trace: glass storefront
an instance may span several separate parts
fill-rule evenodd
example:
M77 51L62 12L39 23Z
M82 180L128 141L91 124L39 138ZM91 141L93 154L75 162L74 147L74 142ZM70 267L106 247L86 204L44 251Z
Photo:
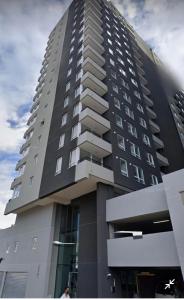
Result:
M64 291L65 287L69 287L71 298L76 297L77 289L78 265L78 261L79 239L79 223L80 217L79 208L75 206L67 206L63 208L61 216L61 223L59 241L66 243L59 246L58 256L57 269L56 278L55 293L55 297L61 297ZM72 244L66 244L70 242Z

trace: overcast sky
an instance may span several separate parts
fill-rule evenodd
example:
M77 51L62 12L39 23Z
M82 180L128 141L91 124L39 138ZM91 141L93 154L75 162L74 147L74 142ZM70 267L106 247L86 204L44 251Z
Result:
M3 212L7 201L11 198L10 184L15 176L16 172L14 171L16 163L19 158L19 150L20 146L23 142L23 134L26 128L26 121L29 115L29 111L37 82L46 45L49 33L60 18L68 5L72 1L58 0L0 0L0 108L0 214L0 228L4 228L14 223L15 215L3 216ZM178 77L184 88L184 19L183 15L184 9L184 0L113 0L113 2L120 11L128 20L142 37L154 50L158 55L173 71Z

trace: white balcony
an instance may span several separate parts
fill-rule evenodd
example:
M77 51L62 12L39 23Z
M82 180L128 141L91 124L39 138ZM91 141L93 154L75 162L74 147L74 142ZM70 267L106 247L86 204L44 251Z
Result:
M145 71L143 70L142 66L141 66L138 64L136 64L137 68L138 68L138 72L139 72L144 76L145 75Z
M19 176L17 176L13 181L11 184L11 185L10 189L13 190L15 186L18 186L16 185L21 184L23 177L23 175Z
M84 7L85 11L87 12L89 9L94 11L95 14L100 17L101 16L101 12L102 8L100 4L96 1L92 1L94 2L85 2Z
M83 44L84 42L84 46L88 46L88 45L92 47L94 50L100 54L103 54L105 50L103 46L99 43L94 40L91 35L85 35L84 37Z
M106 71L97 64L90 58L89 57L85 59L82 65L82 68L84 72L89 72L99 79L99 80L103 80L106 76Z
M144 94L143 93L145 103L150 107L152 107L154 104L152 100L147 96Z
M95 8L94 5L89 4L87 8L86 6L84 13L85 11L85 15L91 15L89 14L93 13L95 17L100 19L102 15L101 11Z
M137 64L142 67L143 65L143 63L140 58L138 58L135 54L136 64Z
M105 61L104 57L103 57L89 45L85 47L83 51L83 55L84 59L89 57L90 58L97 64L101 67L105 64Z
M103 43L104 39L102 35L97 32L99 31L97 31L90 26L88 25L84 30L84 36L86 35L90 35L95 41L101 44Z
M164 144L162 140L154 135L152 135L152 136L156 149L160 149L164 148Z
M138 239L133 239L133 237L129 237L113 239L108 240L107 244L108 258L108 266L111 267L170 267L174 267L179 266L178 256L177 254L173 232L166 232L150 234L143 235L143 237Z
M100 2L97 0L85 0L85 7L89 5L94 5L94 6L99 8L97 9L101 9L102 8Z
M86 88L88 88L95 92L99 95L102 96L106 94L108 90L106 85L100 80L92 74L90 72L86 72L83 76L81 80L82 85Z
M86 131L80 135L78 139L78 145L80 149L90 153L91 154L101 159L102 158L107 156L111 154L112 152L112 147L110 143L97 136L92 133L88 131Z
M139 77L142 84L145 85L149 82L147 80L139 71L138 74L139 72Z
M157 115L156 114L152 109L147 106L146 107L146 108L148 115L150 119L156 119Z
M75 199L81 196L89 193L96 190L98 181L105 184L114 185L114 175L113 171L105 167L94 162L89 160L89 157L79 162L75 167L75 176L74 183L70 186L50 195L50 196L46 197L34 202L33 205L47 205L51 203L70 204L72 199ZM25 209L26 211L26 206Z
M84 18L86 18L90 16L94 21L100 24L102 24L103 23L101 19L101 17L100 17L97 15L96 15L94 11L90 8L91 9L89 9L85 11L84 12Z
M146 95L150 95L151 93L149 89L144 85L141 84L143 91L144 94Z
M98 23L100 22L96 22L91 16L87 16L89 17L85 18L84 22L84 26L88 27L86 26L90 25L92 27L100 34L104 31L103 30L100 24Z
M75 180L78 181L79 181L85 178L89 178L91 176L96 178L97 182L100 182L113 183L114 181L113 171L106 168L93 162L86 160L85 160L81 162L76 166L76 175Z
M149 122L151 129L153 133L159 133L160 132L160 128L156 123L151 120L149 120Z
M109 105L108 102L101 97L99 96L94 92L87 88L88 89L85 89L83 93L82 93L80 97L81 103L95 111L100 114L102 114L109 109Z
M165 166L163 167L168 166L169 166L169 162L167 158L158 152L156 152L156 154L158 161L160 167Z
M94 132L101 136L105 133L110 130L110 123L108 120L101 116L97 113L89 108L86 108L80 113L79 118L79 122L88 128L89 128Z

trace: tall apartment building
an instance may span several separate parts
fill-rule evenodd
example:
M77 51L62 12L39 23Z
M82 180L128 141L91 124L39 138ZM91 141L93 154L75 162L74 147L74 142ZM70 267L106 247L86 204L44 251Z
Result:
M168 174L184 168L184 93L170 75L166 74L159 59L121 15L109 0L74 0L69 7L50 35L28 122L28 128L24 135L25 141L20 150L21 157L16 166L18 174L12 184L13 195L7 204L5 214L17 213L17 220L15 226L0 233L2 261L0 265L0 296L11 296L10 282L16 284L17 296L45 297L49 295L59 297L65 286L69 285L72 296L83 297L117 297L133 295L134 287L130 288L134 272L128 270L135 267L144 268L142 275L154 275L147 268L166 268L173 269L180 281L183 255L177 257L173 235L167 238L167 245L171 244L174 249L166 261L161 259L156 262L156 257L150 261L139 260L140 264L131 259L128 266L122 258L124 251L114 254L119 260L114 262L112 247L107 244L107 239L113 236L114 228L129 231L139 227L144 229L148 225L146 233L154 232L147 222L157 217L169 219L169 224L159 227L158 232L173 232L170 216L170 207L158 196L160 201L156 210L150 208L155 201L149 202L150 206L143 216L138 218L138 213L134 212L135 222L131 225L127 223L122 208L119 204L113 208L117 214L119 206L124 223L118 224L119 219L109 212L110 203L115 201L114 197L136 197L148 193L151 201L151 193L158 192L159 188L164 192L163 177L170 178ZM140 202L144 209L147 204ZM131 202L133 212L135 203ZM143 290L138 296L145 295ZM130 249L135 247L130 242ZM130 290L126 295L127 285ZM160 249L157 239L156 246Z

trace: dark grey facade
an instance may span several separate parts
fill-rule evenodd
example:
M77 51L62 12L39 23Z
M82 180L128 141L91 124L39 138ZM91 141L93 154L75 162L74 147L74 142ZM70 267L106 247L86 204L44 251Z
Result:
M51 295L59 298L65 287L69 285L71 297L136 297L154 296L156 292L152 290L158 277L165 281L168 276L176 276L178 283L182 281L183 264L181 250L184 246L175 245L174 237L179 235L179 229L174 230L176 215L170 217L170 204L166 204L167 184L163 187L164 178L170 173L184 168L184 93L167 73L159 60L153 52L119 13L110 1L100 0L74 0L69 7L50 35L32 109L32 114L28 121L29 127L25 134L26 141L20 152L24 155L17 164L19 175L12 184L13 196L7 204L5 213L16 213L25 226L21 237L19 222L14 228L16 241L8 240L3 234L3 246L1 254L4 260L0 268L0 295L2 295L8 272L12 273L23 272L20 266L21 254L15 259L16 265L11 262L12 269L6 266L11 248L15 256L19 249L24 255L24 269L31 277L24 286L24 294L28 297L45 297ZM31 254L24 250L25 238L34 214L37 209L49 225L36 218L32 233L33 244ZM168 218L170 224L160 225L156 231L153 225L155 218ZM136 241L126 235L135 230L143 231L144 237ZM49 235L48 244L44 241L39 243L41 232L35 230L42 222L44 235ZM43 251L44 247L48 251L43 263L41 257L36 261L35 251ZM30 287L35 283L35 276L40 279L40 289L33 294ZM165 250L164 241L170 248L165 259L159 242ZM151 250L150 245L156 250L152 258L147 253ZM176 194L182 192L182 182L176 188ZM123 231L125 235L117 238L116 231ZM142 288L148 281L149 290ZM136 279L139 284L139 293L136 289ZM130 199L130 213L128 204L125 198ZM31 263L35 263L35 269L30 269ZM151 199L146 203L143 195ZM175 178L183 177L182 171ZM173 145L177 150L177 156L173 149ZM114 200L115 206L109 209ZM154 274L154 280L148 280ZM10 247L12 241L16 244Z

